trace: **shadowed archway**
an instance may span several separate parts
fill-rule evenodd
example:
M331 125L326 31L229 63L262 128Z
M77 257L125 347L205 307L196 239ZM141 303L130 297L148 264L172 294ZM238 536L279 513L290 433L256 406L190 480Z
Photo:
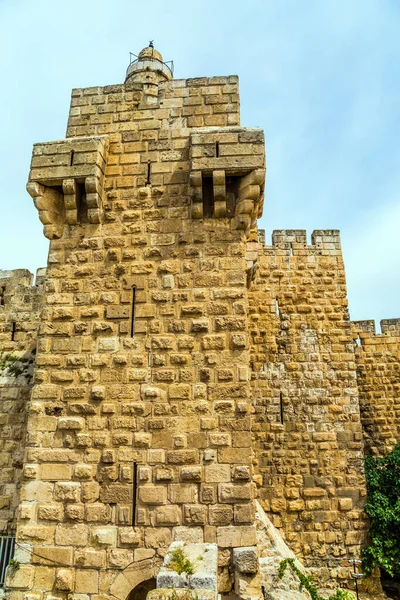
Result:
M150 578L140 583L134 588L132 590L128 595L127 600L146 600L148 592L156 588L156 578Z

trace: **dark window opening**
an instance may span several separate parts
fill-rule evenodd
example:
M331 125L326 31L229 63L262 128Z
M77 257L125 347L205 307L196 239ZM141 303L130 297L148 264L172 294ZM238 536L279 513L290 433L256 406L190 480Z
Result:
M16 326L16 322L14 322L16 321L12 322L11 341L15 341Z
M282 424L283 425L284 418L283 409L283 394L284 393L280 392L279 397L279 415L280 421Z
M133 463L133 469L132 490L132 526L136 526L136 518L137 496L137 463Z
M77 215L79 224L84 224L89 222L88 217L88 208L87 204L85 187L83 183L76 183L76 193Z
M219 142L217 141L215 145L215 152L217 159L219 156Z
M5 577L5 573L6 569L14 555L15 537L11 536L2 536L0 539L0 587L4 587Z
M5 300L4 296L5 292L5 287L1 287L0 290L0 306L4 306L5 304Z
M128 595L127 600L146 600L148 593L152 590L156 588L156 578L151 578L138 584Z
M283 394L284 393L280 392L280 423L283 424L284 422L284 415L283 398Z
M74 150L72 150L70 154L70 166L73 166L74 158Z
M213 186L213 182L212 177L208 176L203 176L202 181L202 186L203 208L203 218L212 218L214 215L214 203Z
M151 164L149 161L147 164L146 181L146 185L150 185L151 175Z
M135 308L136 292L136 288L134 285L132 288L132 296L131 315L131 323L130 336L134 338L135 328Z

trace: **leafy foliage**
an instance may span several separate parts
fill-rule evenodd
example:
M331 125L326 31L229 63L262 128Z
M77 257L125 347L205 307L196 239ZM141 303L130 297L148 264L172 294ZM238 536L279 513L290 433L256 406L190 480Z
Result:
M11 558L9 562L9 565L14 569L12 570L17 571L20 567L20 562L13 558Z
M168 568L173 570L180 574L185 573L188 575L194 574L196 567L194 563L188 559L183 549L182 548L178 548L171 552L171 558L168 564Z
M383 458L368 456L365 460L365 465L367 488L367 503L364 510L370 519L370 528L369 532L371 541L368 547L363 550L362 555L364 572L369 575L374 568L382 568L392 577L400 576L400 444L397 444L391 452Z
M311 600L326 600L321 596L320 596L316 588L312 583L309 577L300 571L296 565L294 558L288 558L281 561L278 572L279 579L282 579L287 568L289 567L293 573L297 576L300 582L300 588L305 590L309 593ZM327 600L354 600L354 595L345 590L339 589L332 595Z
M29 359L23 357L19 357L11 354L7 354L0 358L0 370L6 374L16 377L24 373L29 363Z

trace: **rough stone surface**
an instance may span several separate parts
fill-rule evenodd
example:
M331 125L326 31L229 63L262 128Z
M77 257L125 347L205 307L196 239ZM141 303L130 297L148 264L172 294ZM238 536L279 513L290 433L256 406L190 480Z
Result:
M233 565L240 573L244 573L248 574L253 573L257 573L258 569L258 558L257 549L254 547L244 547L240 548L233 548Z

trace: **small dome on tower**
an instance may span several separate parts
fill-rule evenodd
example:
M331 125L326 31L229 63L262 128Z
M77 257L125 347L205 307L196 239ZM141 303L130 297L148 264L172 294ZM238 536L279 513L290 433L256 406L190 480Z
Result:
M142 49L138 56L132 55L134 58L128 67L125 81L135 81L143 83L147 83L153 81L159 81L157 82L173 79L173 74L172 69L169 65L173 66L173 62L167 63L163 62L163 58L160 52L155 49L152 40L148 46Z
M163 63L163 58L160 52L155 49L154 47L149 45L149 46L144 48L139 54L138 59L140 60L149 59L147 58L158 60Z

